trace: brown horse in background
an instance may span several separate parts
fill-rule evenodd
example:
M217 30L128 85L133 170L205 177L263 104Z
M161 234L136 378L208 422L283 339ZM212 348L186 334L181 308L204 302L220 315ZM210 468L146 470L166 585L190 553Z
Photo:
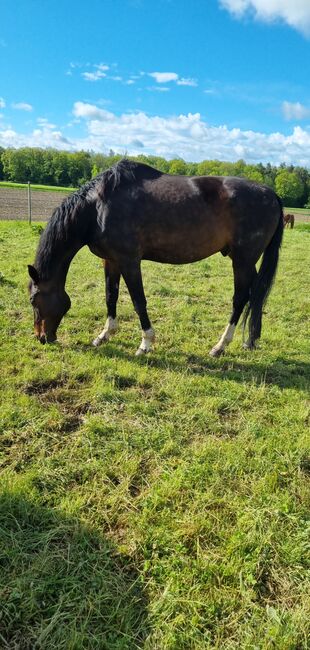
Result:
M294 214L285 214L283 215L284 221L284 226L287 227L290 225L291 230L294 226L295 221L295 217Z
M262 310L275 277L283 231L283 213L279 198L270 188L238 177L192 177L168 175L146 165L124 159L91 181L65 200L55 211L41 236L34 265L28 267L31 279L30 298L34 311L35 334L42 343L55 341L57 329L63 317L70 307L70 299L65 290L66 276L72 259L81 247L87 245L94 254L105 260L107 320L104 329L92 342L96 347L109 339L117 330L116 310L120 279L124 279L142 327L142 340L137 355L150 352L155 335L149 319L141 272L141 260L150 260L161 263L180 264L195 262L219 252L231 258L234 276L233 310L228 324L220 339L210 352L212 356L220 355L233 337L235 328L245 307L245 322L249 317L249 335L246 347L253 348L261 333ZM262 255L262 261L258 272L255 265Z

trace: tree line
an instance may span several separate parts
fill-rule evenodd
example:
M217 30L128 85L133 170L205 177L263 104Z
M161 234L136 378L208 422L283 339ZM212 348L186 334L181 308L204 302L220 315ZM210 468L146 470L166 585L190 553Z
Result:
M121 159L121 155L116 154L111 150L108 154L104 154L85 151L68 152L51 149L31 148L0 148L0 180L4 181L50 185L68 187L76 187L83 184ZM217 160L205 160L199 163L187 162L182 159L167 160L162 157L150 155L140 155L135 157L129 156L131 159L146 163L166 173L175 174L182 174L191 176L200 175L240 176L272 187L277 193L287 207L310 207L310 172L306 167L282 164L278 167L270 164L246 164L244 160L239 160L235 162L225 162Z

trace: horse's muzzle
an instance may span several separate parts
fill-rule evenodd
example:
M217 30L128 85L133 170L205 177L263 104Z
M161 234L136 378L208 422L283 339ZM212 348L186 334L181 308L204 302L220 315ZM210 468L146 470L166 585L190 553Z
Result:
M39 342L43 345L47 344L45 343L51 344L57 341L57 337L56 334L48 334L44 332L39 333L41 334L36 334L36 337Z

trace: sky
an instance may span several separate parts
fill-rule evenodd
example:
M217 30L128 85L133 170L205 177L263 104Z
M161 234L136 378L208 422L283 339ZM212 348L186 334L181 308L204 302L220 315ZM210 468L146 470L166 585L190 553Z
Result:
M23 146L50 147L72 151L83 149L105 153L111 150L126 155L149 154L198 162L205 159L235 161L242 158L248 163L294 164L310 167L310 0L90 0L62 0L61 4L47 0L0 0L0 147L17 147Z

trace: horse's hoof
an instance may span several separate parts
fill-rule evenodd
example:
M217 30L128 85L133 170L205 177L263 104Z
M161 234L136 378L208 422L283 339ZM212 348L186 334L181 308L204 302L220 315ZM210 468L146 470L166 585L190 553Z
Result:
M214 347L213 347L209 353L209 357L210 356L214 358L219 357L224 353L224 349L222 348L217 348L216 346Z
M248 341L243 343L243 349L248 350L255 350L257 346L255 346L257 345L253 342Z
M101 339L99 337L95 338L92 342L92 345L95 347L99 347L104 341L104 339Z
M139 357L140 356L144 356L150 353L151 351L151 349L147 350L148 349L144 349L140 347L139 347L135 354L135 356Z

